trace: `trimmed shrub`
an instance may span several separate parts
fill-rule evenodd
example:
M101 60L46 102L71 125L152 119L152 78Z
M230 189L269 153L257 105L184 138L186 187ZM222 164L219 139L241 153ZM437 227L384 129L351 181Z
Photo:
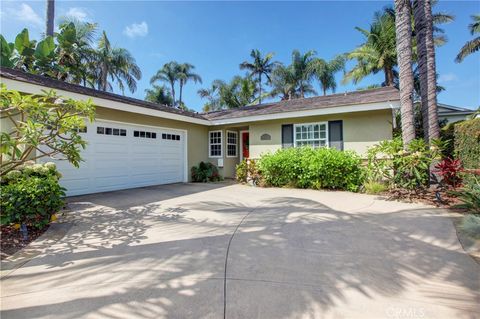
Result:
M203 161L199 163L198 168L197 166L193 166L191 170L192 181L195 182L202 182L204 183L209 182L213 182L222 180L222 179L221 175L220 175L217 167L213 164L209 162L205 163Z
M13 170L6 174L2 181L0 196L0 220L1 224L9 224L14 223L23 224L37 228L42 228L49 223L52 215L60 210L64 205L63 197L65 196L65 189L59 185L59 179L61 175L58 172L54 163L27 165L17 170Z
M292 187L320 189L337 189L353 191L357 191L362 182L362 174L361 161L360 157L353 152L345 151L341 151L331 148L321 148L315 149L306 147L304 148L296 148L282 149L273 154L269 154L265 155L260 159L259 166L265 185L270 186L281 187L285 186Z
M459 123L455 125L455 152L457 156L462 162L464 168L471 169L480 169L480 117L475 119L469 120Z
M259 184L261 179L261 175L258 169L256 161L252 159L245 159L236 166L236 180L241 183L244 183L251 182L255 185Z

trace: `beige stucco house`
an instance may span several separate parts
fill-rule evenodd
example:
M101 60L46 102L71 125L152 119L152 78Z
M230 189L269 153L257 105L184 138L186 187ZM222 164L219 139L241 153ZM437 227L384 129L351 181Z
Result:
M189 181L191 167L202 161L209 161L218 166L224 178L235 177L235 166L244 158L259 158L262 154L286 147L310 146L317 147L327 146L345 150L353 150L364 156L368 147L382 140L392 138L393 113L399 106L399 94L397 89L389 87L249 106L237 109L206 113L192 113L115 94L100 91L10 69L1 68L0 79L8 88L31 94L37 94L46 89L53 89L63 96L84 100L91 99L96 106L96 121L88 124L86 132L82 133L89 144L86 150L82 152L83 161L79 169L75 168L65 161L56 161L63 176L61 182L67 189L68 196L152 185ZM9 129L2 125L2 131Z

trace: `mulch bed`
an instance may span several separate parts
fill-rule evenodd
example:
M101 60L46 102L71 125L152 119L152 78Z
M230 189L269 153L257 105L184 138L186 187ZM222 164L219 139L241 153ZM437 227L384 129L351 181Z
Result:
M0 227L0 241L1 247L0 256L2 260L7 258L28 245L30 243L35 240L39 237L48 229L49 225L41 229L29 227L28 230L29 239L24 242L22 234L19 229L15 229L12 225L5 225Z

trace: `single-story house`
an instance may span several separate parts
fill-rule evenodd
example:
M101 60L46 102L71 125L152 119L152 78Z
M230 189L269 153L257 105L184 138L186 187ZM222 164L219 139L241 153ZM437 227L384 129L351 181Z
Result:
M84 160L78 169L63 160L56 163L63 176L61 182L67 189L67 195L75 195L161 184L189 181L191 167L202 161L210 161L219 167L222 175L227 178L235 177L235 167L244 157L257 158L268 152L273 152L281 148L308 145L316 147L326 146L346 150L353 150L364 156L368 147L382 140L392 139L393 111L399 107L399 93L397 89L389 87L277 102L200 114L185 111L107 92L101 91L11 69L1 68L0 79L8 88L31 94L37 94L46 89L55 89L60 95L81 100L91 99L96 106L96 119L94 123L89 123L83 135L89 146L81 153Z
M455 122L464 120L475 112L475 111L470 109L439 103L438 104L438 113L439 121L447 123L453 123Z

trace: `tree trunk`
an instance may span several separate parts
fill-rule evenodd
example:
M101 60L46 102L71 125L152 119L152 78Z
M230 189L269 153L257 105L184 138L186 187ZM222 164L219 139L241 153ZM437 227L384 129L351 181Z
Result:
M180 79L179 84L179 106L181 109L182 105L182 100L183 84L184 84L182 79L181 81Z
M386 66L384 67L385 81L385 86L394 86L394 78L393 71L392 67Z
M259 103L257 104L261 104L262 100L262 85L261 80L262 82L261 78L262 80L262 75L260 72L258 81L259 83L258 82L259 90Z
M52 36L53 38L54 32L54 18L55 4L54 0L47 0L46 5L46 36Z
M436 95L436 76L435 53L433 38L433 23L430 0L415 0L414 7L415 33L416 31L420 83L421 99L421 107L425 140L430 143L434 139L439 138L440 132L438 121L438 113Z
M175 91L174 82L169 83L171 84L172 102L173 100L172 104L172 107L176 106L175 105Z
M410 0L395 0L396 22L396 41L399 70L401 119L402 137L404 148L407 147L411 140L415 139L415 131L413 105L413 96L414 86L412 66L412 40Z

